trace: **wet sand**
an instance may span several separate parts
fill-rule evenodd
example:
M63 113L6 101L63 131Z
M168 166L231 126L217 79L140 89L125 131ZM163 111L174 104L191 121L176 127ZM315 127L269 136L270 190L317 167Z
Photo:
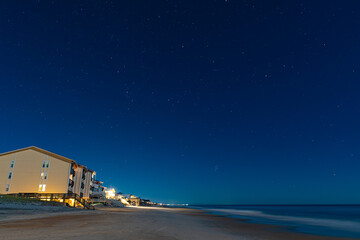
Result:
M221 216L211 215L201 211L189 209L170 209L162 208L158 209L144 208L105 208L95 211L89 211L85 210L81 211L53 214L46 217L44 214L27 216L27 219L23 220L4 221L0 222L0 240L47 239L103 239L134 239L138 240L143 239L156 240L170 239L168 240L181 239L232 239L255 240L326 240L345 240L345 238L334 238L300 234L288 231L281 228L267 225L257 224L252 224Z

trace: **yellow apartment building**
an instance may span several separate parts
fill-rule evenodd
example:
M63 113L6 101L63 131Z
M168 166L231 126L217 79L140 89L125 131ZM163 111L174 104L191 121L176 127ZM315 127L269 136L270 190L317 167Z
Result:
M91 193L90 188L92 180L95 176L95 172L84 166L78 164L73 160L40 148L33 146L0 154L0 194L36 193L39 194L77 194L80 198L87 199Z

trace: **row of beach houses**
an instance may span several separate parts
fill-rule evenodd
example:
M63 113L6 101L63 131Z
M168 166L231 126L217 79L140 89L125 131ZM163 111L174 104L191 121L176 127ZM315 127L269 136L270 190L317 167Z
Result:
M83 165L79 164L74 160L68 158L37 147L32 146L0 154L0 195L12 195L37 198L47 201L56 201L61 202L70 206L90 208L90 203L105 202L109 199L117 200L125 205L140 205L141 199L133 195L126 195L116 194L114 189L108 189L102 186L103 182L96 180L96 172Z

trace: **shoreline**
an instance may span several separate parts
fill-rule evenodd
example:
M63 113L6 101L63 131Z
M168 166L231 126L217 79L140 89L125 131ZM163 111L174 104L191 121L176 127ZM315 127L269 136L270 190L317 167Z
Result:
M198 211L198 213L185 213L192 216L196 216L206 218L212 220L217 223L223 225L222 227L226 229L227 228L231 231L238 232L242 234L247 234L250 236L255 236L260 239L273 240L287 239L300 240L354 240L359 238L353 238L330 236L321 235L302 233L295 230L294 231L294 227L288 226L281 226L268 224L258 223L252 223L245 219L230 217L225 216L227 215L221 215L213 214L207 211L198 209L193 209Z
M289 228L257 223L249 223L244 220L218 215L208 213L202 210L186 208L164 208L133 207L129 208L103 208L92 211L87 210L71 211L47 212L35 213L22 219L25 215L17 215L17 218L0 220L0 230L1 234L0 239L35 239L42 238L46 232L48 238L63 239L67 239L73 237L80 239L118 239L119 237L123 239L209 239L272 240L350 240L355 238L331 237L305 234L291 231Z

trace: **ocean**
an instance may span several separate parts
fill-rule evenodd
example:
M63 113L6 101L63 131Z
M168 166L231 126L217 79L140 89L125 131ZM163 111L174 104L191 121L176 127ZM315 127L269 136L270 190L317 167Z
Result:
M360 205L197 205L188 207L204 210L212 214L216 214L225 216L247 220L248 222L255 223L268 224L286 227L288 229L303 233L327 236L347 237L360 239Z

